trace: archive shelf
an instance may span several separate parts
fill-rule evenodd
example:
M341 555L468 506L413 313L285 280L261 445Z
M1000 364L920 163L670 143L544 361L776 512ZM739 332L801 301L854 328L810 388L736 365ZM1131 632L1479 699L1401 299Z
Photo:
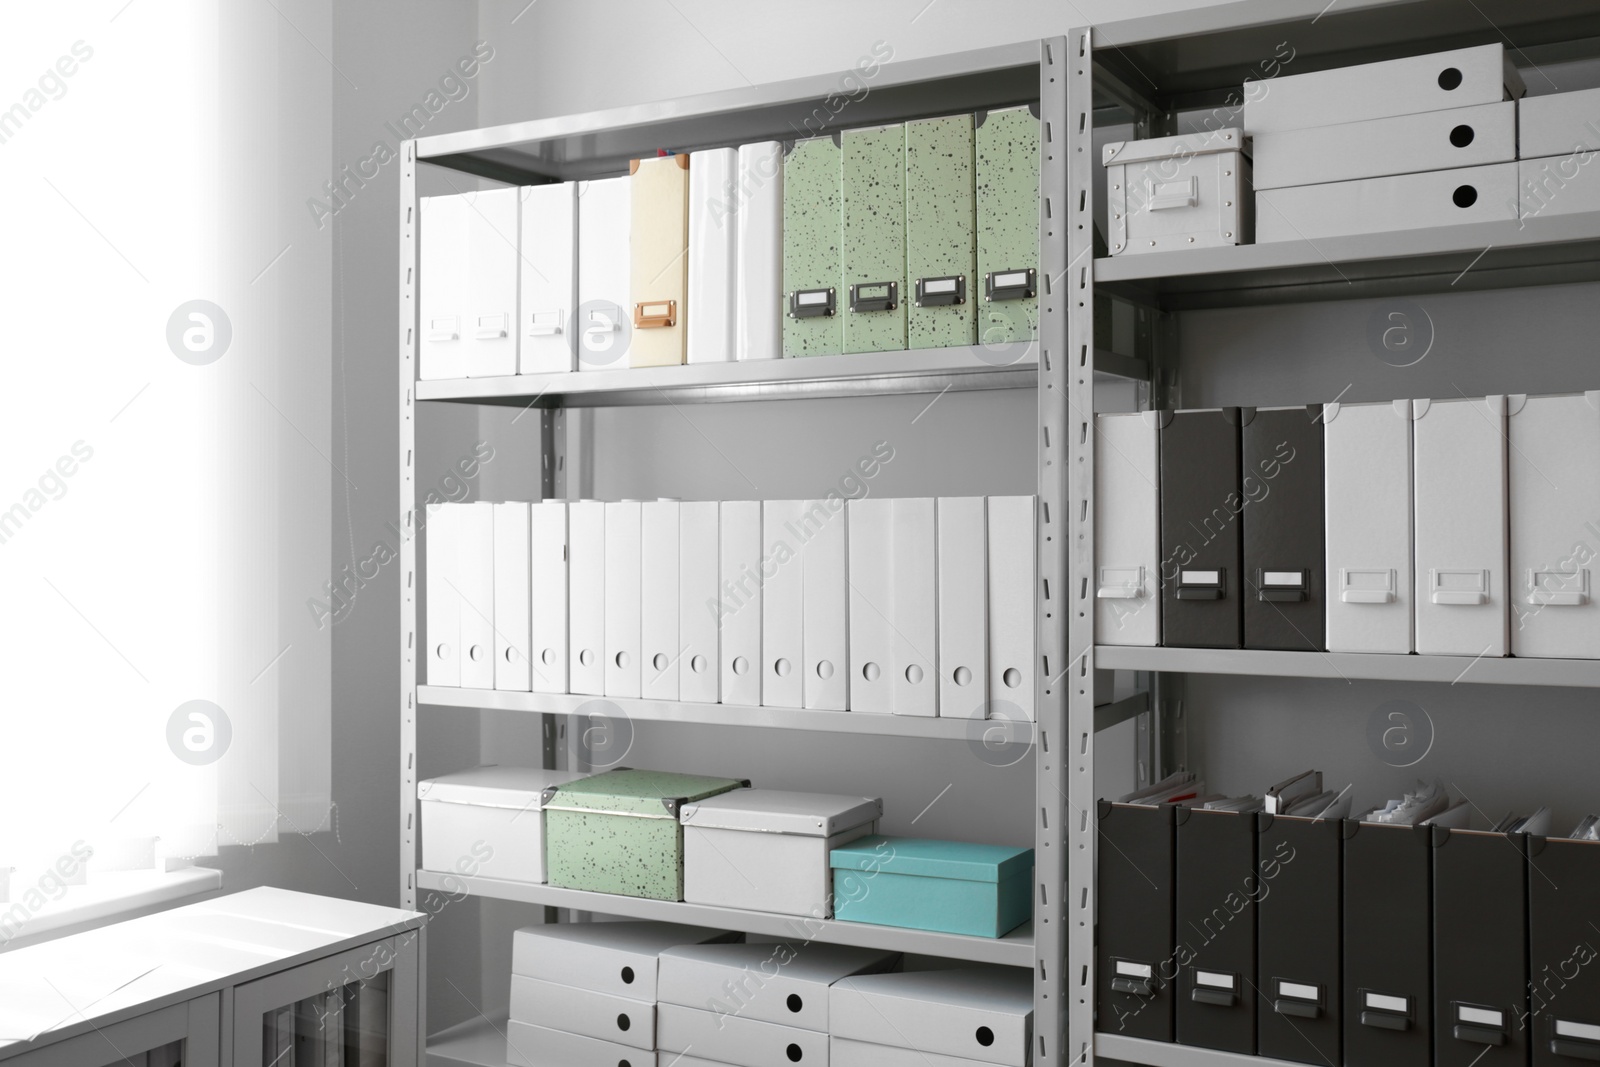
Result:
M1293 1062L1274 1058L1239 1054L1210 1049L1102 1033L1097 1033L1094 1038L1095 1054L1109 1059L1158 1067L1298 1067Z
M1099 646L1095 649L1098 667L1142 671L1439 683L1593 687L1600 686L1600 660L1536 659L1532 658L1405 655L1160 647Z

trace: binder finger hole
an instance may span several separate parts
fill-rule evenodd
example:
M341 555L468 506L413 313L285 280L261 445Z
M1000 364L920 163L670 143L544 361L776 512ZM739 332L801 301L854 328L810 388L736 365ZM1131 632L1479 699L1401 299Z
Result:
M628 966L624 966L620 972L621 981L625 984L632 984L635 977L635 973L632 968Z
M626 652L618 652L614 658L614 662L618 668L626 668L630 662L630 658Z
M915 664L906 667L905 676L908 681L913 684L920 683L923 679L924 673L921 667Z
M1437 80L1440 87L1447 91L1453 91L1461 85L1463 80L1462 72L1458 68L1452 67L1447 67L1440 72Z
M792 672L792 662L785 658L780 658L774 661L773 667L775 674L779 677L786 677Z
M965 667L959 667L953 672L952 679L958 686L965 686L970 684L972 675L970 669Z
M592 666L596 658L593 650L585 649L580 651L579 658L580 664L586 667Z
M991 1046L994 1041L994 1035L990 1027L984 1026L980 1026L975 1033L975 1038L980 1046L987 1047Z
M881 675L881 668L876 662L868 662L863 666L862 673L865 680L869 681L877 681Z
M797 994L789 994L786 1000L786 1005L789 1011L793 1013L797 1013L801 1011L803 1006L802 998Z
M617 1016L616 1022L618 1029L625 1032L629 1030L631 1026L631 1021L626 1013L622 1013Z
M819 677L824 680L829 679L833 676L835 669L831 661L821 660L817 663L816 672Z
M667 656L663 653L658 653L653 658L652 662L654 667L658 672L666 670L670 662Z
M701 655L697 655L691 658L690 665L692 670L697 674L703 674L707 666L707 661L705 657Z
M482 646L478 645L474 645L470 647L469 654L470 658L475 662L480 662L484 660L486 653Z
M1453 128L1449 136L1450 143L1457 148L1464 148L1472 143L1475 135L1473 129L1470 125L1462 124Z
M541 658L544 664L548 666L553 666L556 661L556 654L554 648L546 648L542 653Z
M747 658L740 656L734 658L732 665L733 672L737 675L743 675L747 673L749 669L749 662Z
M1020 671L1015 668L1007 668L1003 674L1003 682L1009 688L1016 688L1020 686L1022 680Z
M1463 185L1456 188L1452 195L1452 201L1457 207L1464 208L1472 206L1478 198L1478 193L1474 186L1468 185Z
M441 643L436 646L436 654L439 659L444 659L449 657L451 649L449 644L445 643Z
M786 1056L792 1062L799 1062L802 1058L802 1050L798 1044L794 1043L790 1043L786 1049Z

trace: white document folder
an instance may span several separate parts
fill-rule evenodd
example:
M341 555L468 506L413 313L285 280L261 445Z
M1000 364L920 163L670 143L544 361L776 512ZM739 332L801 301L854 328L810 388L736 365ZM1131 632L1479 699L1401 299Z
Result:
M989 655L991 718L1013 718L1018 714L1029 721L1035 720L1035 681L1034 600L1037 572L1036 559L1035 498L1031 496L990 497L988 501L989 601ZM1015 712L1005 704L1015 705Z
M931 716L938 715L936 588L936 512L933 498L865 499L848 502L850 599L851 711Z
M1096 614L1095 640L1108 645L1155 646L1161 642L1160 586L1161 574L1159 468L1159 416L1154 412L1097 415L1095 450L1095 529L1096 569L1092 580Z
M714 703L720 700L719 609L723 595L719 585L719 504L715 501L696 501L679 504L678 572L679 584L679 691L681 700Z
M568 578L567 503L554 500L532 505L530 511L530 579L532 686L534 693L568 693Z
M939 715L951 718L987 718L988 699L987 626L987 503L984 497L942 497L937 500Z
M803 653L802 702L807 709L843 711L849 708L848 591L848 530L845 500L835 498L805 502L797 536L804 538Z
M1327 603L1326 642L1331 652L1410 654L1413 648L1412 471L1412 402L1400 399L1390 403L1324 404L1326 576Z
M608 370L628 367L626 348L631 331L631 184L628 176L578 182L578 306L576 310L575 337L579 370Z
M496 690L531 691L530 532L530 504L523 502L493 503L493 545L494 677Z
M1491 396L1479 399L1414 401L1414 471L1416 650L1419 654L1504 657L1508 652L1507 567L1506 397Z
M604 617L605 652L604 693L608 696L638 698L641 693L641 536L642 506L639 501L619 501L605 504Z
M573 314L576 300L576 233L577 211L576 183L570 182L522 187L520 261L520 373L548 373L575 370L576 354Z
M493 548L493 504L486 501L460 505L457 568L457 587L461 602L461 685L466 688L495 689L494 643Z
M426 684L434 686L460 687L461 681L459 577L457 571L457 544L460 540L458 503L438 503L427 507L424 533L426 556L425 592Z
M782 354L783 252L783 147L777 140L743 145L738 150L738 189L741 198L737 216L736 357L740 360L780 358Z
M605 647L605 503L585 500L569 503L568 508L569 606L569 691L574 694L603 695L605 691L604 651Z
M680 677L683 669L679 636L679 610L680 503L675 500L654 500L642 504L640 581L641 589L641 695L646 698L673 701L680 700Z
M738 150L733 148L700 150L692 153L689 183L688 248L688 308L692 311L687 324L687 363L732 361L735 357L735 323L734 306L737 272Z
M462 333L466 341L466 372L469 377L516 375L518 364L517 298L518 294L520 189L510 187L464 194L468 201L469 287Z
M1511 654L1532 657L1600 658L1600 603L1596 603L1596 561L1600 556L1600 390L1583 394L1508 398Z
M762 702L764 706L799 708L803 706L803 611L805 548L796 533L805 502L796 500L769 500L762 503L763 555L766 562L763 574L761 647L763 659Z
M719 509L720 645L721 699L723 703L754 706L762 704L762 688L762 503L758 501L722 501Z
M468 205L464 195L447 195L420 198L418 240L419 271L418 378L425 381L466 377L467 345L463 332L466 299L469 286Z

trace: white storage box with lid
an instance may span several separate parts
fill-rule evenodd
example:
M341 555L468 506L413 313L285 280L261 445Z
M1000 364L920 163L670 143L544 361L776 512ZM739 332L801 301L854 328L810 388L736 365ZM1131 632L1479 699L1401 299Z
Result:
M684 831L684 898L685 902L787 914L827 917L831 910L830 850L874 832L882 811L882 799L744 788L684 805L679 815Z
M1258 244L1294 240L1307 240L1499 221L1515 222L1519 216L1517 162L1256 191L1256 240Z
M656 1001L579 988L564 982L549 982L514 973L511 977L509 1019L535 1026L621 1044L643 1051L654 1051L656 1047Z
M1031 969L993 966L972 966L963 969L865 975L842 979L830 988L830 1024L832 1037L894 1049L908 1047L916 1051L1010 1067L1028 1065L1033 1002Z
M539 925L518 929L513 936L512 974L644 1001L653 1001L656 995L658 956L664 950L673 946L742 940L743 934L678 924L642 921Z
M574 772L513 767L487 766L419 782L417 789L422 827L422 865L427 870L537 883L546 882L544 819L542 792L548 787L565 783L583 776Z
M1106 169L1107 209L1111 255L1249 243L1250 237L1250 166L1242 130L1231 128L1136 141L1110 143L1104 146L1102 161Z
M513 1019L506 1024L506 1062L514 1067L656 1067L657 1053L614 1042L579 1035L526 1023Z
M716 1002L748 1019L825 1033L829 1031L829 989L835 982L852 975L887 972L900 964L900 953L803 941L796 942L684 945L662 951L658 967L659 1001L704 1009Z

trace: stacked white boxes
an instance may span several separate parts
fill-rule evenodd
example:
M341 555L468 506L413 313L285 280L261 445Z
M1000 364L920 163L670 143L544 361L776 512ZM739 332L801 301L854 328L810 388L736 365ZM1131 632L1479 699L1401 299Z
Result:
M1519 216L1524 220L1600 210L1600 178L1595 177L1594 157L1600 148L1600 89L1586 90L1524 98L1518 105L1518 159Z
M833 1067L915 1067L936 1063L941 1067L976 1067L981 1064L1023 1067L1028 1064L1032 1017L1032 975L1026 968L974 967L953 970L864 975L842 979L829 992L830 1062Z

